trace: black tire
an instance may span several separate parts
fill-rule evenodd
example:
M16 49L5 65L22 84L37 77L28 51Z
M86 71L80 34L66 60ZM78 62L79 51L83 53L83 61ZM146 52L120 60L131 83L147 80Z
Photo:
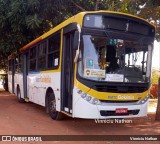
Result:
M3 86L3 88L6 90L4 91L8 91L8 85L5 83Z
M50 117L54 120L59 120L63 119L63 114L62 113L57 111L56 108L56 101L55 97L53 93L51 93L48 98L48 102L47 107L48 105L48 110Z
M17 89L17 98L19 103L24 103L25 101L25 100L21 98L21 94L19 86Z

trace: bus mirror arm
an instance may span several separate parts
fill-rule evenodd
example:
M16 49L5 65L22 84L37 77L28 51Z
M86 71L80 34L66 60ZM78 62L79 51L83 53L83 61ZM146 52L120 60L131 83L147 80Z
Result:
M74 60L75 64L78 60L79 54L80 41L81 29L79 24L77 24L77 30L79 31L75 31L74 38L73 46L73 50L76 50L76 52Z

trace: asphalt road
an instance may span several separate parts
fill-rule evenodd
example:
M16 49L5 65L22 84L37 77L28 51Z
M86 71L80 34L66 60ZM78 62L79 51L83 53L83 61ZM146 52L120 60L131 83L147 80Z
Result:
M45 111L45 108L35 104L31 103L18 103L16 96L4 91L1 87L0 92L0 135L96 135L111 135L160 135L160 122L154 121L155 115L156 102L151 100L149 108L149 113L148 117L144 118L140 118L128 119L128 123L117 123L112 120L108 120L107 123L99 123L94 120L89 120L79 119L67 118L61 121L53 121ZM49 143L60 143L58 140L53 142L46 142ZM115 142L107 142L101 143L105 143L111 144ZM29 142L29 144L32 144L36 142ZM98 141L93 143L99 143ZM67 143L72 143L70 142L64 142ZM20 143L25 143L24 141ZM79 142L84 143L85 142ZM3 143L5 142L0 142ZM91 142L86 142L89 143ZM125 142L120 142L123 143Z

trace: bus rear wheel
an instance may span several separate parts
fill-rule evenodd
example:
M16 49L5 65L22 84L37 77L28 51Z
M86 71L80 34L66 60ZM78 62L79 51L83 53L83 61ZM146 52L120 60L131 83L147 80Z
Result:
M23 103L25 102L24 99L21 98L21 94L19 86L17 89L17 96L18 102Z
M54 120L61 120L63 118L62 113L58 112L56 109L56 100L54 94L53 93L49 95L51 96L48 97L48 108L50 117Z

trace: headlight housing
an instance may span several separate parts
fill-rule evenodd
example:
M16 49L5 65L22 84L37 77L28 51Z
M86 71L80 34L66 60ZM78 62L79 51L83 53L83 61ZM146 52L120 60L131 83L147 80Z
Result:
M148 95L145 97L146 98L141 100L137 103L140 104L144 104L150 97L150 95Z
M86 93L81 90L78 89L77 92L81 97L82 98L88 102L95 105L100 105L101 103L99 100L99 99L93 97Z

